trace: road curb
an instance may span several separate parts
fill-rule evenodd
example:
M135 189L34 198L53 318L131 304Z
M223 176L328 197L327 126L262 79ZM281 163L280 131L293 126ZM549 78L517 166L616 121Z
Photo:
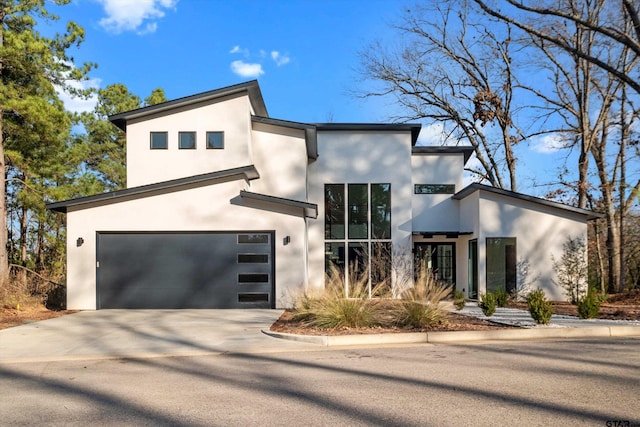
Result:
M276 332L268 330L261 330L265 334L276 338L315 344L328 347L335 346L366 345L436 343L451 343L475 341L547 339L552 338L591 338L640 336L640 326L620 325L606 326L581 327L573 328L508 329L484 331L459 331L407 333L367 334L345 335L332 336L328 335L305 335Z

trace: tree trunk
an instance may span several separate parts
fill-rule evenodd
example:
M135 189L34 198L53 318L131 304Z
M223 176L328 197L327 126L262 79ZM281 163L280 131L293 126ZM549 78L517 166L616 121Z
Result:
M6 170L4 149L3 116L4 110L2 105L0 105L0 286L6 286L9 282L9 268L7 244L8 243L7 220L6 180ZM2 24L4 21L4 15L0 15L0 47L3 46L3 33ZM3 61L0 56L0 73L2 73L3 67Z

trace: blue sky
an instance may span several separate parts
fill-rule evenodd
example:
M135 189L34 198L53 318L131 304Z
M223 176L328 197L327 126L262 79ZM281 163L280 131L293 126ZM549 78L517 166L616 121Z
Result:
M76 63L93 62L98 64L87 84L103 88L110 84L122 83L141 98L148 96L154 88L163 87L169 100L258 78L270 117L303 122L386 122L394 113L389 100L355 98L351 91L363 87L357 72L360 51L378 38L390 43L401 43L390 24L396 22L411 2L400 0L257 0L73 0L69 5L48 8L61 17L57 27L74 20L86 30L86 40L73 54ZM536 186L551 181L561 160L544 140L521 146L519 166L520 191L543 197L549 188ZM439 135L439 125L423 128L421 142L435 144ZM69 110L91 109L93 100L79 102L66 99Z

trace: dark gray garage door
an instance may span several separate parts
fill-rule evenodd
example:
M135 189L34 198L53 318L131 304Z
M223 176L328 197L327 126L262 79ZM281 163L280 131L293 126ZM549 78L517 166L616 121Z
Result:
M273 232L195 232L191 233L97 233L97 309L118 308L172 309L177 308L273 308L274 243Z

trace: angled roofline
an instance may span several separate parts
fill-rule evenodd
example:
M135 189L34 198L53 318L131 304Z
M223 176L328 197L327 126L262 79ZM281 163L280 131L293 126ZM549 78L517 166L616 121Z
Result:
M471 146L413 146L412 149L412 155L429 154L457 154L462 153L464 156L464 164L466 164L469 159L474 152L474 148Z
M473 183L453 195L452 198L457 200L461 200L477 191L486 191L495 194L527 201L545 206L563 210L586 216L588 221L604 217L604 215L599 213L544 199L524 194L485 185L477 183Z
M412 146L415 146L421 129L421 124L411 123L315 123L316 129L319 131L411 131Z
M318 215L318 205L316 204L283 198L247 191L242 190L240 193L240 197L265 202L277 204L289 207L301 208L305 217L316 219Z
M243 179L247 180L251 180L259 178L259 174L254 165L240 167L182 178L156 183L84 197L46 204L46 208L53 211L65 213L72 207L86 208L99 204L108 204L120 202L129 199L151 196L152 195L169 191L178 191L183 189L200 187L213 184Z
M272 118L253 115L252 122L301 130L305 131L305 139L308 159L318 159L317 133L315 125Z
M246 82L188 96L165 102L109 116L109 120L121 130L126 131L127 121L152 114L162 112L179 107L186 106L196 103L207 101L243 92L247 92L251 103L256 114L262 116L268 117L268 114L257 79Z

